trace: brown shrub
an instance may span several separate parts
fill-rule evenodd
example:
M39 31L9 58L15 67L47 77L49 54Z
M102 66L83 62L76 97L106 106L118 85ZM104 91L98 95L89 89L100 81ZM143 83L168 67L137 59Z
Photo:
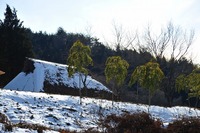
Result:
M80 133L102 133L99 131L93 129L93 128L89 128L91 129L88 129Z
M200 119L198 118L191 117L189 118L182 118L181 120L177 120L172 123L169 124L167 130L170 133L199 133L200 131Z
M43 133L44 130L50 130L50 128L40 125L36 124L23 123L19 123L14 125L16 127L28 129L37 130L38 132L39 133Z
M3 123L4 125L3 130L6 131L12 131L13 129L13 127L11 123L5 114L1 113L0 114L0 123Z
M62 129L61 130L60 128L59 133L77 133L74 131L70 131Z
M6 124L10 124L11 123L5 114L1 113L0 114L0 123Z
M154 120L149 114L145 113L128 114L126 113L121 116L111 115L106 118L104 122L104 125L106 129L106 132L111 133L148 133L163 133L164 131L164 129L162 127L162 122L158 120Z

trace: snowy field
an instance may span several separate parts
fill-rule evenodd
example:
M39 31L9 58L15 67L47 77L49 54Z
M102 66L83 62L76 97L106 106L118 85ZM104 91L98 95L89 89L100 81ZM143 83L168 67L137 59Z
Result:
M80 131L84 129L93 128L98 128L98 123L99 117L103 117L111 114L115 114L119 115L125 112L131 112L129 113L140 112L148 112L148 106L140 104L134 104L118 102L114 102L114 107L111 101L97 99L87 98L83 98L83 103L81 106L79 103L79 97L58 95L51 95L43 93L38 93L18 91L0 90L0 112L7 115L9 119L12 123L16 123L23 122L43 125L49 127L55 131L46 131L46 133L53 133L58 129L67 129L73 131ZM151 106L149 109L151 114L154 118L158 118L163 121L165 125L179 118L189 116L200 116L200 111L196 109L191 109L187 107L178 107L167 108L156 106ZM15 128L12 132L17 133L33 132L37 133L37 131L30 131L29 129L25 129Z

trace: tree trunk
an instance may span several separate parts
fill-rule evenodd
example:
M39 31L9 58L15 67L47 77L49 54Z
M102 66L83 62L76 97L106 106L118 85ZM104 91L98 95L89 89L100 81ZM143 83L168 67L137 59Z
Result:
M114 100L114 95L112 91L112 106L114 105L113 98ZM112 90L113 90L113 89L112 88Z
M149 107L148 108L148 112L149 114L149 110L151 103L151 97L152 95L149 88L149 92L148 103Z
M81 85L81 74L79 72L79 89L80 101L80 105L82 105L82 98Z
M114 104L114 91L115 85L114 83L114 88L112 90L112 107Z
M114 79L114 83L112 91L112 107L114 104L114 91L116 87L116 83Z
M120 101L121 99L121 94L120 87L116 85L115 84L116 88L115 86L116 94L117 98L116 101Z
M150 107L150 90L149 88L149 93L148 100L148 104Z
M87 84L86 83L87 79L87 75L84 74L83 77L84 75L84 80L82 76L81 78L83 85L83 89L81 89L85 92L83 93L82 91L83 94L82 95L87 97L88 96L87 89Z
M191 110L191 105L190 98L188 98L189 110L189 114Z
M139 98L138 93L139 95L138 88L138 81L137 84L137 88L136 86L137 92L137 97L136 95L137 102L138 104L139 99L138 101Z

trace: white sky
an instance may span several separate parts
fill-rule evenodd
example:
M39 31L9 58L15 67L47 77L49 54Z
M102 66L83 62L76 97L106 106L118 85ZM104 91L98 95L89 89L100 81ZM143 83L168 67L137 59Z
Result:
M198 54L200 47L200 37L199 39L200 31L200 0L0 0L0 19L3 19L5 10L7 3L10 7L14 7L17 11L18 18L24 22L24 26L34 31L45 31L48 33L56 33L58 27L62 27L68 32L78 32L84 33L86 27L91 26L92 28L92 35L103 40L103 37L107 37L111 36L112 32L112 24L113 20L123 25L124 28L130 30L143 30L149 23L155 29L159 29L164 26L171 20L175 25L180 25L184 29L190 30L191 29L195 29L195 41L191 50L195 63L200 63L200 54Z

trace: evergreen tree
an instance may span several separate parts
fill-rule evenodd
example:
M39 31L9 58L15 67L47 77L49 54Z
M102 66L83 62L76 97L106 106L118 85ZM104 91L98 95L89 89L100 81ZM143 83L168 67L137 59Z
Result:
M114 88L117 94L118 97L119 95L119 90L118 88L122 85L123 85L125 79L127 75L128 71L127 68L128 70L129 65L127 61L122 59L120 56L111 56L113 57L108 57L107 61L106 62L106 66L105 71L106 81L107 83L111 81L112 80L113 80L115 85ZM112 101L113 99L113 98L112 96ZM114 94L114 89L113 92ZM113 94L111 95L113 96ZM113 102L112 103L113 105Z
M0 53L0 60L1 58L0 65L1 69L7 73L5 75L0 78L2 78L1 81L3 81L3 85L7 84L10 80L11 80L22 70L24 63L26 57L32 57L33 55L31 42L27 34L27 29L22 26L23 22L18 19L17 16L17 12L14 8L13 11L7 4L6 10L5 14L4 12L5 18L4 20L0 20L0 48L1 46Z
M70 78L74 73L79 73L79 88L80 100L80 104L82 104L81 100L82 96L81 90L82 86L81 85L81 81L83 84L83 86L86 90L86 79L88 74L88 70L86 68L87 66L92 65L93 65L93 61L91 57L90 58L91 53L91 49L87 46L85 46L79 41L80 40L76 41L70 49L69 55L67 60L68 66L68 73Z
M200 97L200 68L197 68L193 70L192 73L191 73L188 75L182 75L184 74L179 75L176 79L176 89L178 92L182 91L186 91L188 93L189 97L189 99L193 97L196 98L195 108L196 107L198 106L198 102Z
M131 79L129 84L130 86L134 84L136 81L144 88L149 90L149 98L148 103L149 101L149 107L151 103L151 98L155 91L158 87L159 84L164 77L164 73L162 71L159 67L159 63L149 62L144 65L139 66L136 68L131 76Z

